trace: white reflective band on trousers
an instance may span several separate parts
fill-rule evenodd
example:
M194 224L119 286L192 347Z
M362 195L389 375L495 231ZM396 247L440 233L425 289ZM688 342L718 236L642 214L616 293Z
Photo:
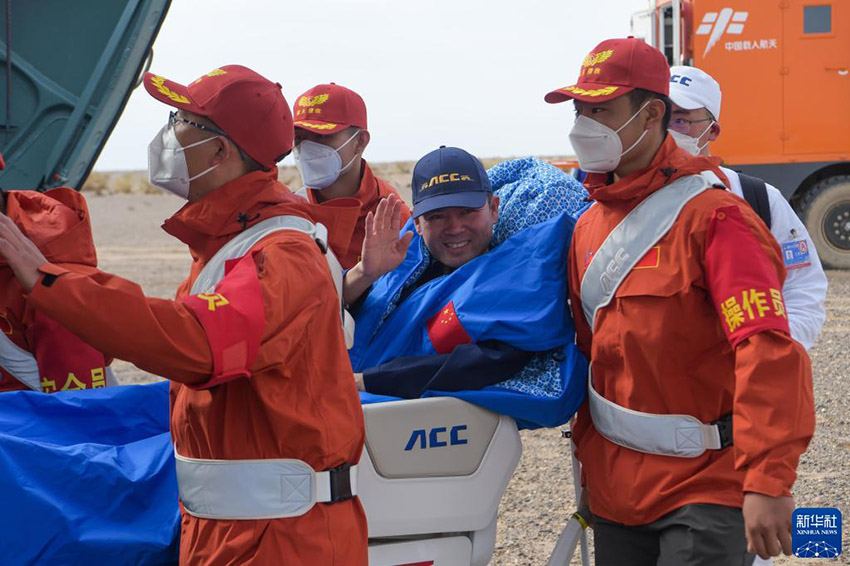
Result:
M288 215L268 218L248 228L227 242L206 264L191 288L190 294L211 293L223 278L226 261L244 256L251 248L268 235L283 230L292 230L304 233L316 241L325 257L339 298L341 321L347 349L353 345L354 327L353 319L343 306L343 270L339 262L328 246L328 235L326 227L320 223L315 224L301 217Z
M30 389L36 391L42 391L40 372L36 360L32 354L16 345L5 333L0 332L0 367ZM117 381L110 367L105 367L106 386L117 386Z
M594 330L597 313L611 302L618 288L641 258L669 232L685 205L693 198L713 186L724 186L719 178L710 171L705 171L700 174L682 177L652 194L627 215L613 230L594 254L581 282L582 309L590 327ZM604 398L593 388L592 371L589 370L588 383L589 406L595 429L609 441L629 449L652 454L681 457L696 457L711 449L724 448L719 425L705 424L690 415L663 415L639 412L616 404Z
M175 453L177 476L180 498L186 511L195 517L222 520L251 520L289 518L304 515L317 503L333 502L331 471L316 472L302 460L285 459L219 460L188 458ZM357 466L353 466L341 473L349 474L351 496L357 496Z

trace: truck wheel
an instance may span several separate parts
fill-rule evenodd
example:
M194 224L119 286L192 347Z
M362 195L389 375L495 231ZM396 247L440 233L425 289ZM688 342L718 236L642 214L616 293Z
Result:
M802 198L799 205L799 214L811 237L824 267L836 269L850 269L850 175L840 175L821 180L810 188Z

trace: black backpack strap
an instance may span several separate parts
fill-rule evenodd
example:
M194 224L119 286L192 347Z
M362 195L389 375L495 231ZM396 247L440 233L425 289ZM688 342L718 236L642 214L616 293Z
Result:
M771 229L771 216L766 184L763 180L740 173L739 174L743 196L748 203L767 226Z

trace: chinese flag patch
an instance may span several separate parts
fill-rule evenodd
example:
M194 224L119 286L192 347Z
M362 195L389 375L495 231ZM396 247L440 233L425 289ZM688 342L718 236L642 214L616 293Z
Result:
M452 301L440 309L438 313L427 322L427 328L430 339L437 353L442 354L449 354L459 345L471 343L473 341L466 331L458 318L455 308Z
M641 260L636 263L634 269L651 269L659 267L660 261L660 246L655 246L647 252Z

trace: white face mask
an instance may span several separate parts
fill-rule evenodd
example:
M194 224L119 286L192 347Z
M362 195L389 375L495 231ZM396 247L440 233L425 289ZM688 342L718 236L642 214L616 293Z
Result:
M711 128L714 123L713 120L709 125L699 136L693 137L669 128L668 132L674 139L679 147L687 151L691 154L695 156L699 155L702 151L710 142L708 141L701 145L699 145L699 141L704 134Z
M183 198L188 199L191 181L201 177L217 167L220 163L213 166L189 178L188 168L184 153L188 149L218 138L219 135L196 142L185 147L181 146L173 127L167 123L157 134L150 143L148 147L148 168L150 184L161 188Z
M357 131L337 149L319 143L306 140L294 148L295 160L305 186L314 189L324 189L331 185L339 178L340 174L349 168L356 159L356 155L343 167L339 151L354 139L361 130Z
M592 119L582 115L577 118L574 126L569 135L571 143L577 155L581 170L592 173L605 173L615 170L619 164L622 156L634 149L644 138L649 130L645 130L638 139L627 149L623 152L622 145L618 132L627 126L652 100L649 100L618 129L614 130Z

